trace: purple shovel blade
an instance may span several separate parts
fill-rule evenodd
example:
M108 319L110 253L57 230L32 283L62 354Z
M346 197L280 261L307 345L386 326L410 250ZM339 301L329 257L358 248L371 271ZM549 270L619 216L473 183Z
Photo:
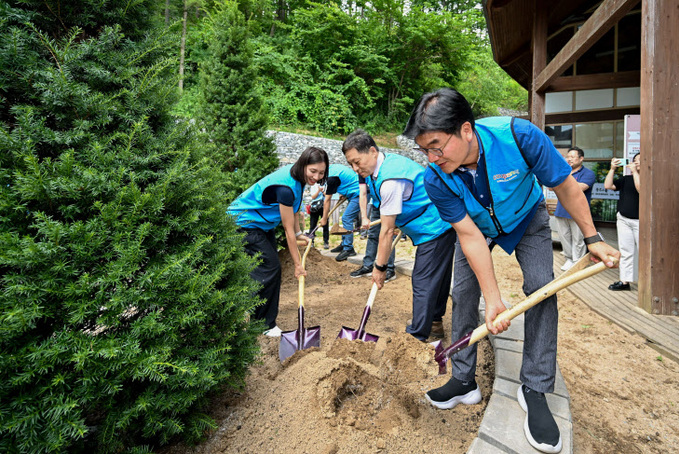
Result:
M448 359L451 355L460 351L468 346L472 335L473 331L467 334L445 349L442 349L441 346L440 341L437 341L438 345L434 345L436 349L436 354L435 359L439 366L439 374L446 374L446 364Z
M380 337L363 331L362 336L359 332L359 330L356 330L343 326L338 335L338 339L359 340L366 342L377 342Z
M279 348L279 358L281 362L293 355L296 351L314 347L320 347L320 326L316 326L311 328L305 329L304 324L304 307L300 306L298 310L298 330L287 331L282 333Z
M281 339L279 347L279 358L281 362L293 355L296 351L316 347L320 347L320 326L316 326L301 331L297 330L288 331L281 334ZM300 346L300 332L302 333L302 341Z
M371 334L365 332L365 326L371 311L370 306L366 305L364 310L360 324L358 329L354 330L350 328L343 326L338 335L338 338L342 339L355 340L361 340L365 342L377 342L379 336Z

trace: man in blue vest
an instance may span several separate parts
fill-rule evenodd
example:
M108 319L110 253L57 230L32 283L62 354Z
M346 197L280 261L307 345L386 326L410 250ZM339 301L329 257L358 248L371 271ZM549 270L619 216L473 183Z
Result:
M479 301L482 292L486 303L486 325L491 333L497 334L509 328L509 321L493 324L497 315L505 310L493 269L491 247L497 244L509 254L514 252L524 275L523 290L527 296L553 280L553 252L547 211L538 182L553 189L559 200L583 232L590 252L596 259L605 261L608 267L615 267L619 252L605 243L594 227L587 200L571 173L571 168L544 133L527 121L506 117L486 118L475 122L470 106L464 97L453 89L445 88L422 96L414 108L404 132L405 136L415 139L417 149L427 155L430 163L424 181L427 192L444 220L454 227L458 236L455 254L453 291L452 339L457 339L477 327ZM542 452L559 452L562 446L559 430L543 395L553 391L556 369L557 331L557 301L555 295L525 312L524 352L517 398L526 415L524 433L530 444ZM458 404L476 404L482 399L475 381L476 345L461 351L452 357L452 378L443 387L427 391L426 398L437 408L452 408Z
M321 224L323 226L327 225L332 195L338 194L347 198L348 202L342 216L342 225L345 230L353 230L360 213L359 197L360 193L357 174L346 166L339 164L331 164L329 170L327 187L325 193L325 199ZM337 252L336 261L343 261L352 256L356 255L353 245L354 235L351 233L342 236L342 240L340 245L330 251Z
M359 129L350 134L342 145L342 151L353 170L366 180L374 206L380 210L381 226L376 257L373 264L372 279L380 289L384 285L394 232L397 227L407 234L417 248L412 275L413 303L413 321L406 326L406 331L423 342L432 334L432 328L442 330L442 317L445 312L452 276L453 247L455 243L455 231L450 225L442 220L436 208L429 199L423 186L424 168L408 158L395 154L381 153L371 136Z

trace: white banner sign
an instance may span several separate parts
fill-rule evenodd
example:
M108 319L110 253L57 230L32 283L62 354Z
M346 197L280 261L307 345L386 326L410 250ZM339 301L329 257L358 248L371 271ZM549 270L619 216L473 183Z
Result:
M604 188L604 183L594 183L592 190L592 199L602 199L617 200L619 197L619 191L608 190Z

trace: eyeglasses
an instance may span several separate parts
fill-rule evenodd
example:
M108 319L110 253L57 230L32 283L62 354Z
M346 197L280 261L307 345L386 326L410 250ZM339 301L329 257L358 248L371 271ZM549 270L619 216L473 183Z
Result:
M443 150L447 145L450 139L453 135L454 134L450 134L447 140L442 147L427 148L419 147L415 147L414 146L413 151L418 151L422 153L426 156L430 153L435 156L440 157L444 156L443 155Z

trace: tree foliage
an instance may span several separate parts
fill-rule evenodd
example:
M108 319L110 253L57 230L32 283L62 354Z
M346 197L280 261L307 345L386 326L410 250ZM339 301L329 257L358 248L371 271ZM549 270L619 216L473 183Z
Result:
M268 2L237 2L246 19L255 51L253 63L261 79L261 94L271 111L271 122L280 127L302 127L326 133L345 134L358 127L374 130L401 130L415 100L425 92L444 86L454 86L475 101L475 112L480 115L495 115L499 106L517 109L525 108L526 94L491 60L483 12L474 0L448 1L420 0L412 2L392 0L341 2L298 0ZM204 36L190 44L197 59L205 43ZM196 94L189 94L187 100L196 100Z
M206 57L200 68L200 88L198 116L201 126L206 129L207 146L216 148L222 169L229 173L228 199L233 199L255 182L275 169L278 163L273 140L265 134L268 121L266 107L256 87L258 76L252 63L252 53L248 26L236 2L228 2L211 14L212 30Z
M177 122L168 112L176 97L176 56L173 35L158 34L154 21L161 18L147 13L159 3L148 0L71 0L55 10L52 2L23 0L0 5L0 294L0 452L114 452L166 442L176 436L198 438L214 423L201 412L209 395L224 385L239 386L257 351L255 337L261 328L248 323L249 313L258 301L252 296L255 288L248 275L254 263L244 253L235 225L226 216L225 173L216 168L210 150L197 145L191 127Z

